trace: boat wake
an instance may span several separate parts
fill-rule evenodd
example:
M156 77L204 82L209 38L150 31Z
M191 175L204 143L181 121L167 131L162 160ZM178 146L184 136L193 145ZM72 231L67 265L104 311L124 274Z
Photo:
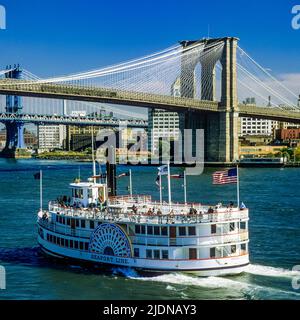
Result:
M245 282L250 280L242 276L226 277L200 277L179 273L170 273L172 274L161 275L153 277L144 277L128 276L128 278L135 280L147 282L166 283L166 290L179 291L179 286L184 288L185 293L189 293L188 287L198 287L204 289L217 290L228 291L228 297L230 298L235 297L243 299L300 299L300 293L290 290L285 290L270 286L259 285L255 283ZM292 277L296 275L300 275L300 273L284 269L257 265L251 265L247 273L277 277Z
M247 267L246 273L257 275L272 277L286 277L291 278L296 276L300 276L300 271L295 271L287 269L279 268L268 266L251 264Z

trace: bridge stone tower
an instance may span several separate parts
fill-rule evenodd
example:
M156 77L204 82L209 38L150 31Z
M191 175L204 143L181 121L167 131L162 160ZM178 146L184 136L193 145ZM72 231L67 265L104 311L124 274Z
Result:
M238 114L237 81L236 54L238 39L231 37L217 39L205 39L198 41L184 41L180 43L184 49L196 43L203 43L203 55L195 56L192 60L190 56L188 62L185 54L182 56L181 67L181 96L188 98L195 98L195 68L199 62L202 70L201 77L201 99L208 101L216 101L216 76L215 72L216 64L219 61L222 67L221 84L221 97L218 108L219 113L188 111L185 115L185 128L196 129L204 129L205 135L205 160L213 162L231 162L238 158ZM215 43L224 43L220 50L213 56L204 53ZM193 141L193 147L195 151L195 141Z
M4 149L1 154L2 157L14 158L16 154L16 149L25 149L24 136L24 123L21 121L9 121L5 123L6 129L6 145ZM21 97L17 96L6 96L6 113L13 114L18 114L22 112L22 101ZM7 69L12 69L12 71L6 73L6 79L21 79L22 70L21 70L19 65L15 65L13 70L10 65Z

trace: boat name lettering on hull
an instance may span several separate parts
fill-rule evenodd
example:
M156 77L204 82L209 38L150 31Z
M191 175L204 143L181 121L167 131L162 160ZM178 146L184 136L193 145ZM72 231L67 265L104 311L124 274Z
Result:
M92 259L97 260L103 262L110 263L123 264L127 264L128 266L129 262L128 259L120 257L108 256L96 254L92 254L91 257Z

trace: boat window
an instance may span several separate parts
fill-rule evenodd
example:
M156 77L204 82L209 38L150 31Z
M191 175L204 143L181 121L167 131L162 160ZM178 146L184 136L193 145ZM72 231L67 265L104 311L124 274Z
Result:
M76 221L76 227L79 227L79 220L78 219L74 220Z
M67 239L65 239L65 246L68 247L69 247L69 240Z
M241 249L242 251L246 251L247 248L245 243L244 243L242 244L241 245Z
M67 225L70 225L70 218L67 218Z
M186 227L179 227L179 236L186 236Z
M211 225L211 234L216 234L217 228L216 224L212 224L214 225Z
M74 241L74 245L75 249L78 249L78 241Z
M160 227L158 226L154 226L154 235L160 235Z
M146 252L146 258L148 259L152 259L152 250L147 249Z
M223 256L223 248L221 247L216 247L216 258L219 258Z
M79 246L80 250L83 250L83 242L79 242Z
M237 250L236 245L231 245L231 253L234 254L235 254Z
M81 189L75 189L75 195L74 193L75 198L83 199L83 190Z
M230 223L230 231L234 231L235 229L235 223L233 222L234 223Z
M65 239L63 238L61 238L61 246L65 246Z
M142 226L138 225L135 225L135 232L136 234L140 234L141 232L141 228L140 227Z
M189 258L190 260L194 260L197 259L197 249L195 248L190 248L189 251Z
M214 247L215 248L210 248L210 258L215 258L216 254L216 248Z
M147 226L147 234L152 235L153 235L153 226Z
M246 227L246 223L247 222L244 221L240 222L240 229L246 230L247 228Z
M141 234L145 234L146 232L146 230L145 225L141 225Z
M154 252L154 259L160 259L160 252L161 251L157 250L152 251Z
M92 189L88 189L88 198L92 198L93 196L93 194Z
M196 234L196 227L188 227L188 230L189 236L195 236Z
M81 228L85 228L86 226L85 220L81 220Z
M134 257L139 258L140 256L139 248L134 248Z
M94 229L95 225L94 227L94 221L91 220L90 223L90 229Z
M70 248L73 248L73 244L74 244L72 239L71 241L70 239Z
M168 250L162 250L162 259L169 259L168 252Z
M164 236L168 236L168 228L166 227L162 227L161 230L161 235Z
M85 244L85 250L88 251L89 247L89 243L87 242L83 243Z

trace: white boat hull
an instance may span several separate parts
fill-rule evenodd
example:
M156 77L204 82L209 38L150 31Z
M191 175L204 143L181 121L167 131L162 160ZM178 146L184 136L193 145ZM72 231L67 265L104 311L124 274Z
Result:
M239 274L240 273L245 272L249 263L249 254L246 255L216 259L186 260L161 260L149 259L127 258L122 258L114 256L99 255L94 253L64 248L53 244L46 241L40 237L38 237L38 241L44 253L55 258L79 261L79 263L85 263L95 265L119 266L132 268L138 271L153 273L185 272L199 276L218 276Z

